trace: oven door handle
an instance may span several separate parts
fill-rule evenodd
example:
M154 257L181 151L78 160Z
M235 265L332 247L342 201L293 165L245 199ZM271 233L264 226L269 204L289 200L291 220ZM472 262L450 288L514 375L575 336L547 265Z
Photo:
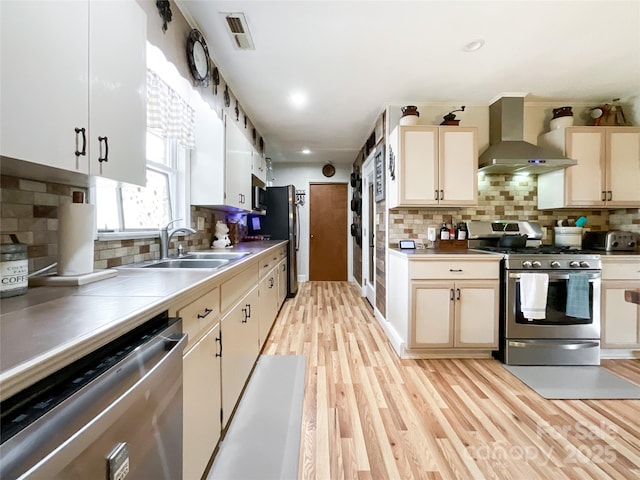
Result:
M523 348L528 347L534 344L538 347L542 347L559 348L565 350L577 350L589 348L596 348L600 346L599 341L580 341L574 342L570 341L564 342L547 342L536 340L531 342L525 341L520 341L508 340L508 346L512 347Z
M568 280L570 274L550 273L549 276L549 281L562 280ZM589 282L593 282L601 278L601 272L594 272L589 274ZM509 279L518 279L522 278L522 273L509 273Z

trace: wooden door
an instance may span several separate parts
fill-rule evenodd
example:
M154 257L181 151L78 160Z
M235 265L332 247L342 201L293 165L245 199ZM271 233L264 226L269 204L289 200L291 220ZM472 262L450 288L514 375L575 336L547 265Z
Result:
M455 299L456 306L455 333L454 347L475 347L498 348L498 320L499 298L499 281L489 281L480 281L456 282Z
M439 187L440 191L439 198L439 205L477 205L477 166L478 162L477 133L477 127L439 127Z
M640 203L640 128L618 127L612 127L606 129L606 152L607 164L606 176L607 206L620 206L637 207Z
M309 269L309 281L347 281L347 214L348 188L346 183L311 183L309 205L310 210Z

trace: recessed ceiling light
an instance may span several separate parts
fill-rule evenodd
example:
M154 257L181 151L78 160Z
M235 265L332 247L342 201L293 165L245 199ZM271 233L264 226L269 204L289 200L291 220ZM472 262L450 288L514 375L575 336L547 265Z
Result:
M485 43L483 39L477 39L468 43L463 47L463 51L468 52L474 52L478 50L483 47Z
M304 106L307 102L307 95L301 92L295 92L289 95L289 97L291 102L294 106L299 108Z
M301 151L302 154L309 155L311 153L310 149L306 148Z

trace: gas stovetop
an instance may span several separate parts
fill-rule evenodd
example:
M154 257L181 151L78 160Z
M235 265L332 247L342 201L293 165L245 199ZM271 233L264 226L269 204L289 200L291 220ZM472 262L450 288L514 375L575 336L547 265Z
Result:
M509 255L593 255L593 251L573 249L566 247L547 246L531 247L518 248L494 246L479 246L474 249L497 253L501 253Z
M583 250L571 249L564 247L545 246L521 248L512 248L493 246L482 246L474 248L477 250L504 254L504 267L508 270L571 270L601 270L601 262L599 254Z

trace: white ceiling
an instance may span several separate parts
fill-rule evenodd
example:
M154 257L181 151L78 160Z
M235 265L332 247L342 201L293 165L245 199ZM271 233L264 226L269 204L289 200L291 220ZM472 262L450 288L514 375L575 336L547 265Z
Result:
M527 101L608 102L617 97L626 98L640 95L640 0L620 1L453 1L398 1L352 0L253 1L182 0L177 3L187 19L204 33L212 59L265 140L268 155L276 162L332 162L336 164L352 163L372 130L377 117L386 105L429 104L486 106L503 92L527 92ZM256 50L246 51L235 49L222 12L242 12L246 17ZM297 90L309 96L305 108L294 108L289 96ZM485 46L472 54L462 50L466 43L483 38ZM312 151L308 156L300 153L305 146Z

